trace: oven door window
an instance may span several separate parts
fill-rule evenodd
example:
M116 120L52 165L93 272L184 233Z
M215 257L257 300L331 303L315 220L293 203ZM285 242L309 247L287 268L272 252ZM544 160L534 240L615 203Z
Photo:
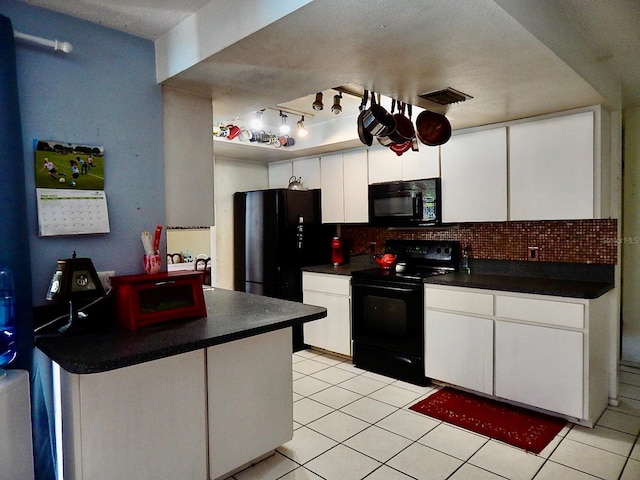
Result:
M422 354L423 336L423 296L421 288L399 287L365 286L353 285L353 340L366 344L407 353L418 355Z
M363 310L364 318L366 318L368 330L384 335L391 335L397 337L401 337L407 335L407 305L405 300L379 296L371 294L364 297L363 302Z

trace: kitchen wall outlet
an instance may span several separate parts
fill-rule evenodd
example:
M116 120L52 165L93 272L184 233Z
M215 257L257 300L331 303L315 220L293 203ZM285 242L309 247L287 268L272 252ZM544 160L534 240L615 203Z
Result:
M527 259L530 261L539 261L540 249L540 247L536 246L529 246L527 250Z
M108 293L112 288L110 277L114 277L115 275L115 271L103 271L101 272L97 272L99 278L106 293L107 292Z

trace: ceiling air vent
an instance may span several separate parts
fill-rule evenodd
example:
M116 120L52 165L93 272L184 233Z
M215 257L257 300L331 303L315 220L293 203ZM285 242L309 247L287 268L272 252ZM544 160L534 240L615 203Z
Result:
M473 97L449 87L449 88L442 90L421 94L418 96L426 100L437 103L441 105L447 105L455 103L464 101Z

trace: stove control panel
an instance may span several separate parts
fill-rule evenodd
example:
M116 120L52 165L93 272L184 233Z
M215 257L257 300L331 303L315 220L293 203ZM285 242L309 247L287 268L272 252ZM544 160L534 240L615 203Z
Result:
M457 265L461 247L459 242L455 241L442 240L388 240L385 245L385 252L396 254L398 261L424 263L424 262L447 266L450 264Z

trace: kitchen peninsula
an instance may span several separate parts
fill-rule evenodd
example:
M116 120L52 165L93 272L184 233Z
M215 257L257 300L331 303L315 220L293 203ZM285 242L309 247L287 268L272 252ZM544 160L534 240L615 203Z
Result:
M60 390L64 476L65 480L126 478L131 479L167 478L214 479L222 477L265 455L293 437L292 374L292 326L326 317L326 308L215 288L204 291L208 317L160 324L131 332L122 329L64 337L57 334L38 337L35 345L52 360L60 376Z

